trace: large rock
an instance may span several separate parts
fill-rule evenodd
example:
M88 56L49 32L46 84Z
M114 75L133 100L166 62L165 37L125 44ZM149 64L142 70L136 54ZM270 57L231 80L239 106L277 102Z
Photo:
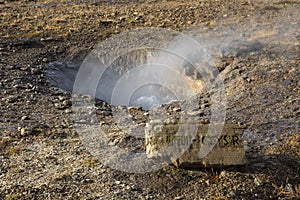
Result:
M156 119L149 122L146 127L146 151L149 158L163 159L168 162L172 163L176 166L182 168L220 167L223 167L235 165L242 165L246 164L245 152L243 147L242 138L244 127L237 124L229 123L225 123L223 129L217 125L215 127L196 120L178 120L174 119L158 120ZM211 128L210 132L207 131Z

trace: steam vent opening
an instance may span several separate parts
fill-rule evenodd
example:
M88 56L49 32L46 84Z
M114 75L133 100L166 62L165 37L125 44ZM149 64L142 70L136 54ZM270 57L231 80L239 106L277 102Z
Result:
M190 98L202 92L206 87L201 75L192 64L179 56L166 51L145 48L131 51L112 60L108 66L104 66L102 62L97 57L97 51L90 52L85 61L78 62L72 61L62 62L56 61L49 64L49 69L46 75L50 81L59 88L67 91L74 92L75 79L79 84L80 89L76 93L93 96L114 106L135 106L140 107L144 110L149 110L157 106L174 102L181 102ZM78 75L79 71L81 74L81 79Z
M144 109L149 110L154 107L163 104L167 104L171 102L176 101L178 100L175 94L169 89L158 84L152 83L154 84L149 84L142 86L135 91L134 92L131 97L129 104L129 106L136 106L141 107Z

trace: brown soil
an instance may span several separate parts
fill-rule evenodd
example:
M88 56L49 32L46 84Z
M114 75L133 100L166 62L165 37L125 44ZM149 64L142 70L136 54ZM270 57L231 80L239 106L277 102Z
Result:
M273 1L213 0L195 1L190 0L102 1L68 1L64 0L6 1L0 0L0 92L0 199L255 199L300 199L300 135L299 128L300 102L299 11L300 5L298 1ZM216 59L217 67L223 72L228 98L228 120L241 122L246 125L245 140L249 165L222 169L212 169L190 170L178 169L171 165L160 170L143 174L126 173L111 169L103 165L100 160L90 154L82 143L74 129L69 92L59 90L48 82L45 75L49 62L71 60L79 63L94 45L115 34L139 27L160 27L180 31L193 27L203 27L202 32L213 32L215 27L230 27L237 32L243 32L249 43L253 42L251 48L238 45Z

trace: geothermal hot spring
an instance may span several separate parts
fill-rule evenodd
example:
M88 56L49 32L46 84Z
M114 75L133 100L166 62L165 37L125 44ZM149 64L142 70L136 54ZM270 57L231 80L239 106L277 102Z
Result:
M149 110L158 105L187 100L195 96L208 87L212 87L212 81L216 80L217 69L207 52L198 42L184 35L170 33L165 30L157 29L153 31L132 31L120 34L97 45L81 62L71 60L64 62L57 61L50 63L50 69L47 74L50 81L60 88L78 94L84 94L93 96L115 106L136 106L141 107L145 110ZM153 37L148 37L150 33Z

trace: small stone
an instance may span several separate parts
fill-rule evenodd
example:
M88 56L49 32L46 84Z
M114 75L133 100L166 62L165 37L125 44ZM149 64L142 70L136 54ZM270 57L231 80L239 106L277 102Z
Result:
M95 181L91 179L84 179L84 181L82 182L89 184L89 183L93 183Z
M179 197L175 197L174 200L183 200L185 198L182 196L177 196Z
M209 26L212 27L216 26L216 21L215 20L211 20L209 23Z
M12 86L17 89L22 89L24 87L22 85L18 84Z
M250 78L248 78L246 79L249 84L252 80L251 78Z
M8 103L13 103L17 101L18 97L16 96L11 95L11 96L6 97L8 98L3 98L3 100L4 100Z
M72 113L72 110L68 108L68 109L65 110L65 113L70 114L68 113Z
M220 177L226 177L227 173L226 171L223 171L220 173Z
M65 100L65 97L61 96L58 96L58 99L61 101Z
M44 63L48 62L48 59L47 58L43 58L42 61L42 62L46 62Z
M99 125L106 125L109 124L105 121L101 121L100 120Z
M262 183L260 179L259 178L255 178L254 181L254 183L258 186L260 186Z
M176 124L178 121L172 118L167 118L165 121L166 124Z
M28 118L28 116L23 116L22 115L21 120L27 120Z
M130 111L135 111L139 110L139 107L133 106L129 106L128 109Z
M286 184L285 188L286 192L291 193L293 193L294 192L293 187L289 182L288 184Z
M196 111L189 111L188 110L187 115L192 116L199 116L204 114L203 110L200 110Z
M226 196L230 198L235 196L235 193L232 191Z
M138 16L136 17L135 18L136 21L141 19L141 16Z
M54 40L54 38L50 37L46 37L48 38L41 38L40 41L45 41L45 42Z
M25 128L21 128L20 130L20 134L21 136L25 136L26 135L26 131Z
M143 24L146 26L152 26L152 22L150 21L148 21Z
M209 104L207 103L203 104L199 107L202 109L206 109L204 108L209 107Z
M172 109L174 110L172 111L176 112L181 111L181 108L180 107L176 107Z
M293 69L290 69L288 73L291 74L295 72L296 72L296 68L291 68Z
M29 71L31 71L31 74L33 74L37 75L41 73L41 70L39 69L33 68Z
M210 185L210 181L209 180L205 180L205 182L207 185L208 187Z
M122 16L118 19L120 19L120 21L125 20L127 18L124 16Z
M21 67L20 70L22 71L26 71L30 68L28 67Z
M69 100L64 100L62 103L62 104L64 107L68 107L72 105L72 102Z

